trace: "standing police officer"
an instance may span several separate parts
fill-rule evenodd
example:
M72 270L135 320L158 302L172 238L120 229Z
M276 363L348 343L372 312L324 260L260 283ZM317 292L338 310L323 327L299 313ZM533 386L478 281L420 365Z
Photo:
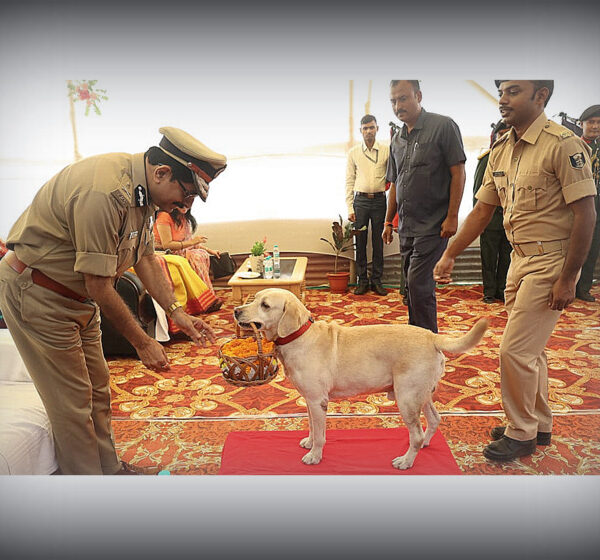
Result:
M552 413L548 403L548 377L545 347L562 310L574 300L576 282L590 244L595 217L593 196L596 192L590 165L590 148L569 130L546 118L544 110L554 86L553 80L498 80L500 115L512 129L493 145L482 186L477 194L478 201L435 267L434 276L437 281L449 282L455 259L485 229L498 205L504 209L504 227L513 249L505 292L508 319L500 348L500 364L502 403L509 425L494 428L491 433L493 441L483 451L485 458L498 461L508 461L533 453L538 445L548 445L551 439Z
M582 138L588 145L592 151L591 158L592 171L597 190L595 199L596 211L596 222L589 252L585 262L582 267L581 275L576 288L576 297L582 300L590 302L596 301L594 297L590 292L592 286L594 270L596 262L600 253L600 105L593 105L585 110L582 114L579 120L583 131Z
M132 265L151 296L163 307L180 329L198 344L216 340L212 331L201 319L187 315L178 303L154 256L152 225L156 210L172 211L176 207L190 207L196 195L206 200L209 184L226 166L226 157L214 152L182 130L164 126L159 147L152 147L144 154L114 153L90 157L67 166L44 185L10 231L7 241L9 252L0 262L0 307L15 343L39 393L50 419L59 469L62 474L154 474L158 469L135 468L117 458L111 424L109 371L102 352L99 308L132 344L145 367L158 371L170 369L165 349L142 330L115 289L116 278Z

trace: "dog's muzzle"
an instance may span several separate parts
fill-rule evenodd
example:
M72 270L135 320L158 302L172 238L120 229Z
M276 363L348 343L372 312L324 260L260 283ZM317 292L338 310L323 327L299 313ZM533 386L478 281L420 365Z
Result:
M234 317L239 326L243 327L241 328L251 329L253 324L255 325L257 329L263 328L262 327L262 323L258 322L244 322L240 321L240 318L242 314L242 310L239 308L235 308L234 311Z

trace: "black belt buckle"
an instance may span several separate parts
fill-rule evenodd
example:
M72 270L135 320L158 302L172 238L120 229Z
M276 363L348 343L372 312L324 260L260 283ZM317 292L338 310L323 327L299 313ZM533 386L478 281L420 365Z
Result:
M373 199L379 196L381 196L385 193L379 192L373 193L369 193L358 191L357 190L357 194L360 196L365 197L371 199Z

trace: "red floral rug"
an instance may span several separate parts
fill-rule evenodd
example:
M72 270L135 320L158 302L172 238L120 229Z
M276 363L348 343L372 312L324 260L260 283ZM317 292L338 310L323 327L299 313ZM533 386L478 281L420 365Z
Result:
M600 475L600 414L569 414L555 417L551 445L537 448L535 454L507 463L495 464L483 458L482 449L489 441L489 429L502 423L498 416L464 415L447 415L442 417L440 429L462 473L468 475ZM118 451L122 459L140 465L160 465L175 475L199 475L218 474L221 462L221 456L226 437L232 431L268 432L285 430L304 431L308 426L306 418L280 418L269 419L137 421L127 420L114 420L113 427ZM378 415L374 416L328 417L327 427L332 430L386 428L396 428L404 426L398 416Z
M285 377L283 369L270 384L258 387L243 388L230 385L223 379L218 364L217 347L234 334L233 307L229 292L224 290L218 294L226 300L219 312L204 316L215 330L219 339L217 344L208 348L199 348L182 339L172 341L165 346L171 362L171 371L160 373L149 371L135 359L110 359L113 417L137 420L191 418L266 418L307 414L304 401ZM438 290L438 312L440 333L465 333L482 315L490 318L490 329L481 344L467 354L450 357L435 396L436 407L442 413L494 413L502 411L499 381L498 349L506 319L506 312L501 304L483 304L481 285L444 287ZM550 404L555 413L591 411L600 412L600 304L576 300L561 317L549 342L548 360L550 381ZM332 294L327 290L307 290L306 305L316 318L349 325L391 323L407 323L407 309L402 303L397 290L390 290L386 298L370 294L362 296ZM383 393L330 402L328 410L329 415L368 415L397 413L395 402L389 401ZM600 301L600 289L597 285L593 291Z
M397 469L392 464L395 458L403 455L409 449L409 433L406 427L399 428L337 429L327 430L327 441L321 461L317 464L307 465L301 459L308 451L298 445L299 441L309 435L307 431L284 430L276 431L235 431L228 434L224 444L221 459L220 475L349 475L353 476L366 475L416 476L423 475L458 475L462 474L440 430L434 434L429 445L420 451L410 469Z

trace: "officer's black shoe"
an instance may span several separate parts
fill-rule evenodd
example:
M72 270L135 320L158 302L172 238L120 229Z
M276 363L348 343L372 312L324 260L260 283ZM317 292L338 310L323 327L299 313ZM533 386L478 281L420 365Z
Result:
M366 294L369 288L369 284L360 284L355 288L354 293L356 295L362 295Z
M576 294L576 298L587 302L594 302L596 297L592 296L589 292L581 292L583 293L578 293Z
M537 431L536 444L542 446L546 446L551 444L551 432L541 432ZM493 440L498 440L503 437L506 429L504 426L498 426L491 429L490 434Z
M502 437L486 446L483 451L483 455L488 459L495 461L511 461L519 457L530 455L536 451L536 439L532 439L527 441L521 441L510 438L507 435Z
M485 296L482 298L484 303L489 304L495 303L495 298L491 296Z
M381 296L383 296L387 295L387 290L383 287L381 283L372 283L371 286L372 291Z
M495 295L495 299L504 302L505 300L505 298L503 293L498 293Z

